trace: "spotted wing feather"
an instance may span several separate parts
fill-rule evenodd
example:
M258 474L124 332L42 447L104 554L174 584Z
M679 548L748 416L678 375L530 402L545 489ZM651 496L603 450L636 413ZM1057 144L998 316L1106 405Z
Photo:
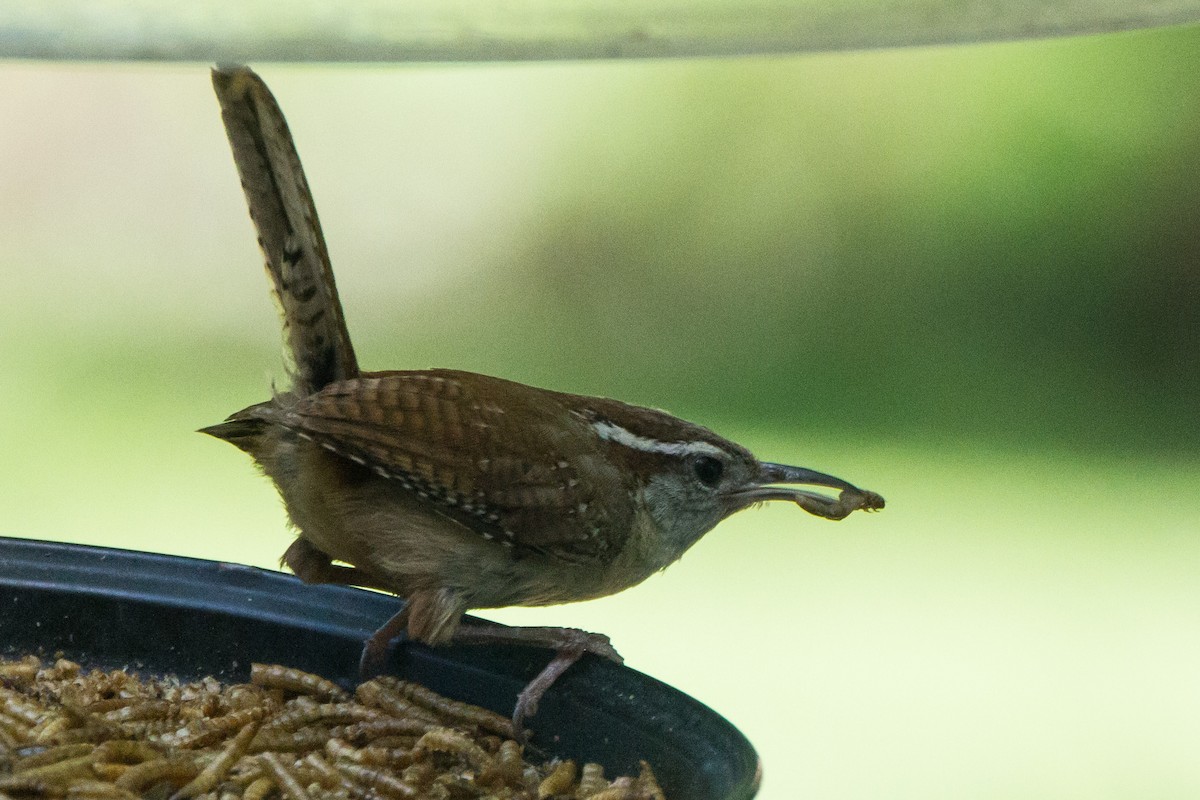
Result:
M411 491L481 535L524 551L546 552L569 561L587 562L619 552L632 525L632 509L621 473L597 454L595 434L585 423L563 425L564 413L558 395L495 378L470 374L469 386L452 370L363 374L361 378L334 383L284 409L269 412L273 421L397 483L397 491ZM489 388L503 392L507 402L503 408L489 401ZM580 468L588 469L588 480L581 480ZM513 453L536 454L529 458L515 457Z

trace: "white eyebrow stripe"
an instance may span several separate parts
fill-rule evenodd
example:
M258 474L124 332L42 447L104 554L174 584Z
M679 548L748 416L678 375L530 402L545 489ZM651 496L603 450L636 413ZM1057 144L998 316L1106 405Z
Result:
M724 451L710 443L702 441L680 442L663 442L638 435L620 426L606 420L596 420L590 424L601 439L614 442L640 451L677 456L700 454L716 456L724 456Z

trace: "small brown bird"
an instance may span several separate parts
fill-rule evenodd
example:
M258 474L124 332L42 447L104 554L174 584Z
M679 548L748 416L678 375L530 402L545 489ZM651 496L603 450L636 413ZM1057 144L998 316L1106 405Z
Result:
M553 681L586 651L621 663L606 637L573 629L459 626L467 609L564 603L600 597L631 587L672 563L724 517L763 500L789 500L817 516L838 520L857 509L878 510L884 498L836 478L807 469L758 461L748 450L701 427L659 411L607 399L554 392L479 374L443 369L361 372L348 335L318 217L284 117L262 79L245 67L214 69L214 88L276 298L282 309L287 345L294 363L292 389L202 430L246 450L277 487L299 536L282 558L304 582L352 584L386 590L407 599L403 609L365 643L362 665L366 673L380 669L390 640L403 633L426 644L503 642L544 646L557 651L554 659L520 694L514 713L515 732ZM808 484L841 490L837 498L779 484Z

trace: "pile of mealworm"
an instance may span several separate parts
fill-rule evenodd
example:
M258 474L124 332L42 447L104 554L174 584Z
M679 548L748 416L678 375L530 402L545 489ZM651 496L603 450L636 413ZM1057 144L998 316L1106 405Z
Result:
M508 719L484 709L450 700L419 685L384 676L360 684L352 695L319 676L286 667L254 664L249 684L224 684L212 678L189 683L170 678L141 678L123 670L89 672L63 658L48 667L31 655L21 660L0 661L0 800L54 799L77 800L388 800L408 798L514 800L522 799L665 800L649 766L643 762L639 776L607 780L599 764L560 761L536 764L526 762Z

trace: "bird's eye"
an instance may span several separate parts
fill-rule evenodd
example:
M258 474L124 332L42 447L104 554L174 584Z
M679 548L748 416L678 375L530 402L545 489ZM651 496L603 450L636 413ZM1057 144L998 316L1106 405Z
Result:
M716 458L707 455L697 457L693 462L693 470L696 477L700 482L709 487L715 487L719 482L722 476L724 467L721 461Z

